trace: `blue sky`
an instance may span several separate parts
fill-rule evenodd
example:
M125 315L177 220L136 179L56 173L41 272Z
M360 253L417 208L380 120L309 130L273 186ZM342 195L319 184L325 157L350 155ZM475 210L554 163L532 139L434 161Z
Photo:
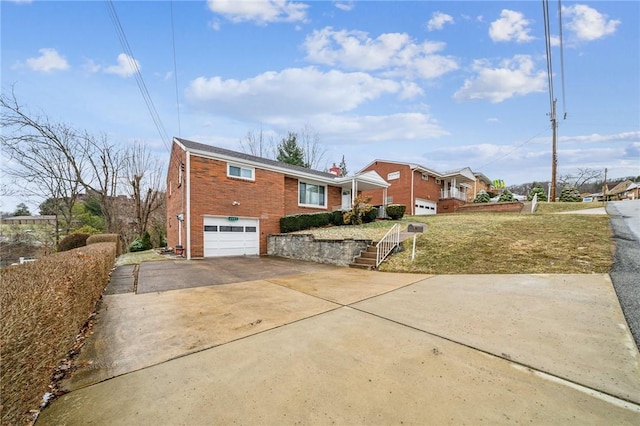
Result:
M113 1L114 6L132 52L167 134L240 151L240 142L250 130L277 141L289 131L312 130L326 150L323 163L328 166L344 157L351 173L377 158L416 163L441 172L466 166L509 185L551 178L551 133L542 1L415 1L210 1ZM19 102L56 120L97 133L105 133L117 144L145 141L160 157L168 158L167 142L162 140L148 112L104 1L2 1L2 92L14 89ZM558 173L571 175L579 168L609 168L609 177L640 175L640 2L566 1L562 3L564 55L564 89L563 93L558 42L558 2L550 2L554 91L558 104Z

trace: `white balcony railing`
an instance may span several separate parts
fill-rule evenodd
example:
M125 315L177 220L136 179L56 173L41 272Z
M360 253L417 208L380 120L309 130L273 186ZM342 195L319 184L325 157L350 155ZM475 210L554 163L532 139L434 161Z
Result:
M440 199L446 199L451 198L458 199L463 201L467 201L467 196L466 192L461 191L455 188L450 188L452 189L444 189L440 191Z

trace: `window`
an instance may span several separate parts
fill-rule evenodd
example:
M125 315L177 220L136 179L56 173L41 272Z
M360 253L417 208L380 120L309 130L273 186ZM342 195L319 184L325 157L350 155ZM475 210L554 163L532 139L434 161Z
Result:
M245 232L257 232L257 227L252 226L249 226L245 227Z
M386 204L392 204L393 202L393 196L387 196L386 200Z
M387 179L388 181L391 180L399 179L400 175L400 171L394 171L396 172L388 173Z
M234 177L242 179L250 180L254 180L254 168L244 167L237 165L228 164L228 169L227 173L229 177Z
M216 232L218 231L218 227L214 225L205 225L204 227L204 231L207 232Z
M307 183L303 182L299 182L299 205L302 205L326 208L326 199L325 195L326 191L326 186Z
M244 232L244 227L242 226L224 226L222 225L220 227L219 226L220 232Z
M429 177L429 175L425 173L423 173L422 176L422 180L427 181L428 181Z

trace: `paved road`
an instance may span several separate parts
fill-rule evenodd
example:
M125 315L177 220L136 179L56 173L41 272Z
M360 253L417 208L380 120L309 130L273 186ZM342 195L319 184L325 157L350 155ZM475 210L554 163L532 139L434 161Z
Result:
M630 201L611 202L607 204L607 211L611 218L612 228L616 245L616 250L614 256L614 263L610 274L624 314L637 346L640 348L640 200Z

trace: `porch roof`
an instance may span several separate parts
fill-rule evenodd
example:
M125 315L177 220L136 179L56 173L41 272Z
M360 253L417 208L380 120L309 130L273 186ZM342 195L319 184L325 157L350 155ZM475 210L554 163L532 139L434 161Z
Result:
M455 178L457 182L461 184L474 182L476 181L476 177L472 171L469 167L467 167L460 169L446 172L442 174L442 178L446 179L451 178Z
M355 182L357 190L372 190L386 188L392 185L387 182L375 171L368 171L363 173L359 173L353 176L337 177L335 180L336 184L344 188L351 188L354 182Z

